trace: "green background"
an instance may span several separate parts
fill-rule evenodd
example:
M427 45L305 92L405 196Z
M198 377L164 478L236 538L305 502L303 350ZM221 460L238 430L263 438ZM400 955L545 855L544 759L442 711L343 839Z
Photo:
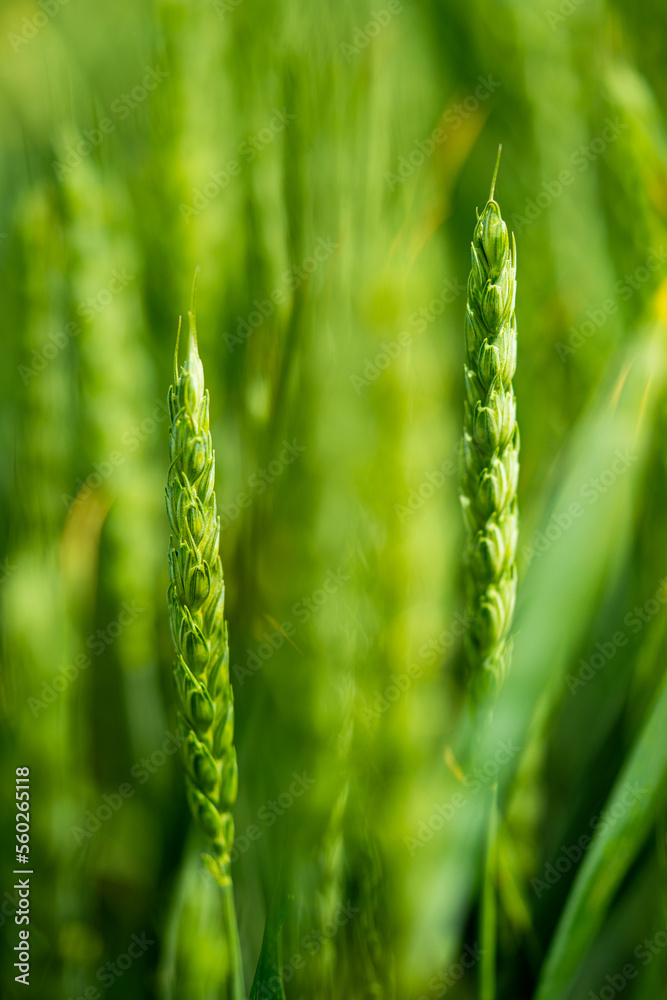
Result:
M247 985L251 983L270 902L293 896L282 937L286 997L478 997L479 965L441 980L463 952L492 946L480 937L484 823L495 773L499 779L499 832L486 878L497 900L498 998L561 997L598 995L634 964L622 995L643 1000L664 996L667 947L641 945L667 927L664 734L645 726L664 672L666 552L667 147L665 141L664 5L562 1L385 2L266 0L92 4L7 0L0 10L0 305L3 329L0 374L1 833L1 995L24 996L13 977L14 770L31 768L31 990L39 997L169 997L175 962L214 976L220 949L215 890L204 878L186 804L180 758L161 750L176 732L167 605L167 402L179 315L187 313L194 269L201 266L197 303L199 341L211 402L239 755L235 897ZM515 384L521 440L519 583L514 664L491 728L474 735L463 680L462 530L456 472L463 403L463 313L475 209L486 201L498 143L503 147L496 197L517 241L519 358ZM628 780L636 792L607 816L592 884L577 882L576 845ZM127 952L134 934L152 942L111 984L98 971ZM545 964L562 917L564 956ZM631 782L624 771L638 739L645 739ZM471 760L490 766L475 792ZM499 742L518 747L498 766ZM193 984L191 998L218 996Z

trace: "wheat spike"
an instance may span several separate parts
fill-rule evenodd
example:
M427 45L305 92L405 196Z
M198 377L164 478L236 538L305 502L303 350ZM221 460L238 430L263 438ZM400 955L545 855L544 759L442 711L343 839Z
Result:
M229 652L224 610L224 579L218 550L220 529L214 490L215 462L209 426L209 395L204 386L204 372L198 350L195 318L193 310L189 314L189 343L187 359L179 374L175 358L175 381L169 392L170 428L170 464L166 494L167 510L172 533L169 552L170 582L168 599L172 632L177 654L174 672L179 714L185 737L184 752L188 801L194 817L210 842L212 854L205 859L222 886L230 883L230 857L234 833L232 812L237 790L237 761L233 743L234 721L233 693L229 677Z
M468 282L465 327L465 385L466 393L461 468L461 499L467 534L464 562L469 616L474 620L465 638L472 694L477 703L502 684L511 656L510 630L516 594L516 555L518 531L517 489L519 466L519 436L512 379L516 368L517 342L515 311L516 281L516 248L513 234L510 238L494 195L500 155L499 151L489 198L478 218L471 247L471 270Z

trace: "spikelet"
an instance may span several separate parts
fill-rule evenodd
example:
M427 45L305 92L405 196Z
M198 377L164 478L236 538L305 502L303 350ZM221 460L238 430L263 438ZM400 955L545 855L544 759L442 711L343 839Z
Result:
M467 535L464 563L468 612L473 622L466 636L471 694L477 704L499 688L506 674L511 654L510 630L515 602L518 523L517 497L519 437L512 380L515 371L517 347L515 311L516 277L516 250L513 234L511 240L494 196L498 165L497 161L488 202L478 218L471 247L471 270L468 281L465 326L465 384L466 394L461 462L461 499Z

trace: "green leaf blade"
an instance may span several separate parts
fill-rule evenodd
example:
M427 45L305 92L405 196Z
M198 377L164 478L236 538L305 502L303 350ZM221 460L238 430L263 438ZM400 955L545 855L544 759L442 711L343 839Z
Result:
M629 761L619 776L605 806L604 814L614 817L614 821L599 828L586 858L579 870L557 929L539 982L535 1000L564 1000L572 986L578 969L601 926L614 893L645 840L651 828L667 774L667 683L666 679L634 748Z

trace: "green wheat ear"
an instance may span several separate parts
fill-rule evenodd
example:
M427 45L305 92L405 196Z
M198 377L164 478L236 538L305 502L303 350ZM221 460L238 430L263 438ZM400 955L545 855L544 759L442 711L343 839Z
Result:
M511 653L510 631L516 595L516 556L518 532L517 488L519 468L519 437L512 380L516 367L517 339L515 313L516 277L516 248L513 234L510 238L494 195L500 156L499 150L488 202L477 221L471 246L471 270L468 282L465 327L465 382L466 394L461 462L461 498L467 537L464 560L468 614L473 621L465 639L472 697L477 703L500 688L508 669Z
M188 800L194 818L209 840L212 856L205 857L208 865L222 886L230 883L230 855L233 843L234 829L231 812L237 793L237 761L233 743L234 723L233 693L229 677L229 652L224 610L224 583L219 548L220 523L214 490L215 460L209 428L209 395L204 386L204 373L197 342L193 287L193 307L189 314L189 353L179 375L176 348L174 385L169 389L170 433L170 464L166 494L167 511L172 532L169 553L170 581L168 597L172 633L176 650L175 678L179 716L184 738L183 746Z

